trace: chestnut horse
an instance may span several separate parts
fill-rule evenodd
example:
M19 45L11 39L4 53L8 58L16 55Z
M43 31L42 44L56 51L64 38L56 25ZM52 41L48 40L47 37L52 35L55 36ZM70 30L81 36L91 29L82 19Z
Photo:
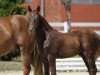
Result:
M56 58L66 58L71 57L76 55L80 55L83 59L88 69L89 75L96 75L97 69L97 68L95 64L95 58L99 57L95 55L98 53L100 53L100 40L98 36L94 31L86 29L87 30L78 30L66 33L62 33L52 28L43 16L39 13L40 9L40 6L38 6L37 9L31 12L32 15L30 19L31 19L31 23L29 27L29 30L33 32L34 31L35 31L38 38L37 39L38 43L39 41L42 47L43 45L44 51L44 52L49 62L50 69L51 73L51 75L56 75L56 62L55 64ZM43 39L44 38L46 39Z
M10 16L2 18L0 18L0 56L6 55L8 53L15 48L19 48L21 53L23 64L23 75L29 75L31 69L30 64L32 64L34 66L35 70L35 75L43 75L42 72L43 71L42 68L42 63L40 57L37 52L37 50L35 50L36 42L36 36L34 32L30 33L31 32L28 32L29 25L30 23L28 17L20 15L13 15L15 16Z

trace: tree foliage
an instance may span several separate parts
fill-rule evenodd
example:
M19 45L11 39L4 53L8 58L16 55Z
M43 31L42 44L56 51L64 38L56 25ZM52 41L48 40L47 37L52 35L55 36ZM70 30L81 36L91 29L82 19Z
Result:
M66 5L70 3L71 5L72 1L73 0L61 0L62 4Z
M0 0L0 17L2 17L16 14L16 12L20 14L25 14L26 12L26 8L25 10L22 6L21 8L21 4L25 2L27 0Z
M25 2L27 0L0 0L0 17L10 16L11 15L20 14L24 15L25 14L27 10L22 7L21 8L21 4ZM20 56L20 53L18 49L16 49L14 50L10 53L0 58L0 60L4 60L8 61L11 60L16 57Z

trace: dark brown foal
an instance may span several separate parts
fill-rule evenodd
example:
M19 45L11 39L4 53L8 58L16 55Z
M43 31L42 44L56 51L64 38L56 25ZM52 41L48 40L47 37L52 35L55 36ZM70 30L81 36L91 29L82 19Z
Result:
M31 12L32 15L30 19L31 23L29 29L31 31L35 31L37 36L39 37L38 41L40 46L43 46L44 49L43 50L49 62L50 69L51 73L51 75L56 75L56 58L67 58L72 57L76 55L80 55L83 59L88 69L89 73L89 75L96 75L97 69L96 65L95 64L95 58L97 58L96 56L99 51L100 53L100 41L99 37L94 31L86 29L84 30L78 30L66 33L62 33L58 31L53 29L41 14L39 12L40 8L38 5L37 9ZM44 40L42 39L45 38ZM41 42L42 40L42 44Z

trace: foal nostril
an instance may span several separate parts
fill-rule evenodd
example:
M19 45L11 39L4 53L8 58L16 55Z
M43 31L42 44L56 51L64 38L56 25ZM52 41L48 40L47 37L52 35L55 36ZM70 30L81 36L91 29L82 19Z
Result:
M32 32L32 29L29 29L29 32Z
M29 30L30 32L33 31L33 27L29 27Z
M33 29L29 29L28 31L29 33L33 33L35 31Z

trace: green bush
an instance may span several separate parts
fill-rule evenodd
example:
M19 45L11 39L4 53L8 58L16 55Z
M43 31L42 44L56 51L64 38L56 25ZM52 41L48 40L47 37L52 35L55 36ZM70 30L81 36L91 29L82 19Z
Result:
M20 52L19 49L14 49L16 50L11 50L13 51L4 56L0 58L0 60L5 61L10 61L14 59L15 58L19 57L20 56Z
M25 2L27 0L0 0L0 17L3 17L17 14L22 14L22 15L26 14L27 10L22 7L21 8L21 4ZM18 49L16 49L14 50L8 54L0 58L0 60L3 60L8 61L13 60L13 58L20 56L20 53Z
M17 11L19 13L17 14L22 14L22 15L26 13L26 8L25 10L22 6L21 8L21 4L25 2L27 0L0 0L0 17L2 17L16 14Z

